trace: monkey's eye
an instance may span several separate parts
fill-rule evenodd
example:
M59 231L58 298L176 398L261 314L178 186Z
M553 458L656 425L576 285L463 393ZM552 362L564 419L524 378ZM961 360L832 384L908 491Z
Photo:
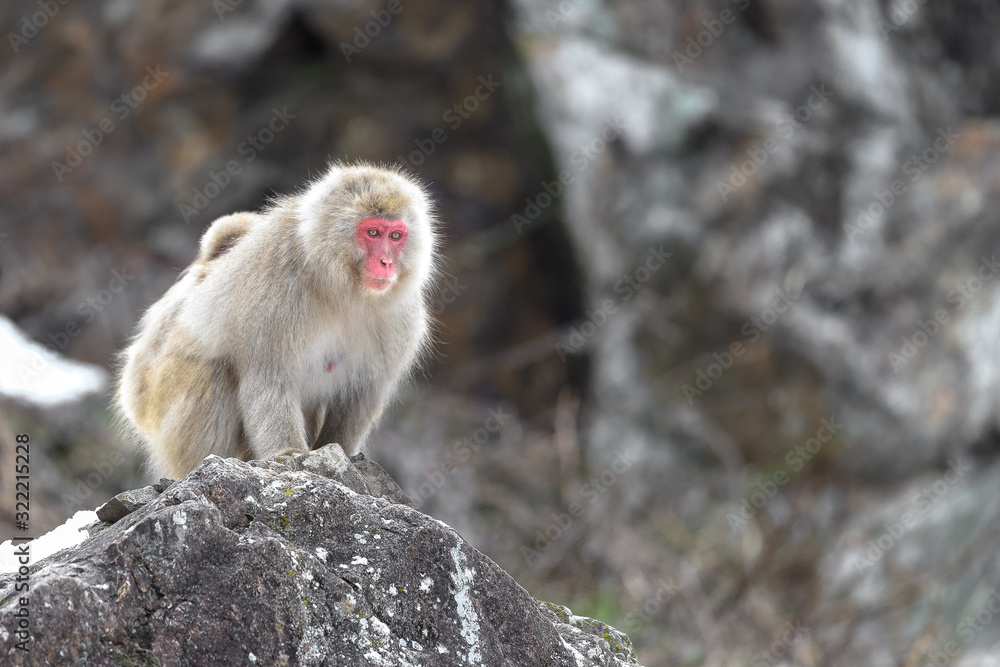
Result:
M395 231L389 235L391 240L398 240L400 239L402 235L400 231Z
M377 237L378 233L377 229L373 228L370 228L367 232L368 236L371 237Z

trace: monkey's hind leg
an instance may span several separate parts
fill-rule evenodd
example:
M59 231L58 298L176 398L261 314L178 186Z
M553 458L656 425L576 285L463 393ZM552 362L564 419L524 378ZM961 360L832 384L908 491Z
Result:
M202 366L201 382L189 383L187 393L175 396L156 433L151 435L148 442L150 471L154 474L176 479L185 475L206 457L213 454L223 457L241 457L241 422L233 384L224 369Z

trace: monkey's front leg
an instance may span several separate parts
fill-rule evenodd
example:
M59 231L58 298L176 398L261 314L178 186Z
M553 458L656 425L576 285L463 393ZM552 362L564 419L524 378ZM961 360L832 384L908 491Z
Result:
M258 459L266 459L282 454L308 451L305 435L305 423L300 399L286 385L275 378L259 376L241 379L239 387L239 402L246 436L251 455Z
M311 445L316 448L332 443L339 443L347 455L352 456L358 453L364 445L378 415L383 411L386 396L369 387L360 389L355 393L340 397L325 409L325 417L321 422L322 427Z

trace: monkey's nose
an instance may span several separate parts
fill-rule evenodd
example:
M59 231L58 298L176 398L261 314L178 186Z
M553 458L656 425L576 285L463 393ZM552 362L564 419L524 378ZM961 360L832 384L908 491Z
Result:
M392 264L392 259L382 258L381 257L380 262L383 266L388 267Z

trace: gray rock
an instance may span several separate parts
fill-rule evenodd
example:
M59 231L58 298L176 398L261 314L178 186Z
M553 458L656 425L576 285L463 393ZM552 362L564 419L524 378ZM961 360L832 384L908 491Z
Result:
M852 517L826 551L821 563L819 608L851 609L850 613L825 624L816 623L816 641L846 662L873 664L873 657L902 655L920 640L928 642L928 657L947 655L951 664L984 665L986 656L995 655L1000 636L999 610L1000 590L995 573L1000 542L1000 500L995 492L1000 480L1000 466L995 464L984 469L971 458L952 460L946 467L879 494L867 503L865 513ZM926 620L932 607L941 621L932 634L926 630ZM866 618L865 632L854 631L851 626L854 618Z
M102 522L114 523L157 498L163 491L152 485L140 489L127 491L119 494L97 509L97 516Z
M159 494L151 487L120 495L102 508L102 515L118 521L73 549L33 565L30 577L30 654L16 650L17 634L0 634L0 656L9 664L119 665L124 664L200 665L233 664L290 665L637 665L628 637L599 622L574 616L565 608L538 602L488 558L468 544L450 527L413 509L402 492L382 469L362 456L350 461L337 444L306 454L250 463L213 456ZM0 628L14 628L19 603L12 574L0 579Z

